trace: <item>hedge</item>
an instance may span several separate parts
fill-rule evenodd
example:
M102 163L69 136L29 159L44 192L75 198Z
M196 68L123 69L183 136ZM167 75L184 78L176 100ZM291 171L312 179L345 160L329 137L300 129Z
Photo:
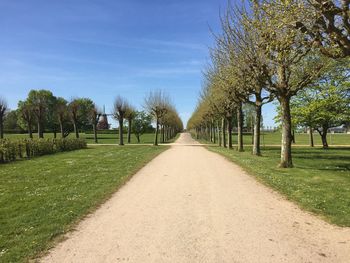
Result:
M63 139L54 139L28 139L10 140L6 139L0 140L0 163L10 162L18 159L29 158L60 152L69 151L86 148L86 141L83 139L71 139L67 138Z

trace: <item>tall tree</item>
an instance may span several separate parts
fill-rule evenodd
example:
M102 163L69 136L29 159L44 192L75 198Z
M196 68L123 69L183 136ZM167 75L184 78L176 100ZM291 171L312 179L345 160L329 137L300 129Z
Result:
M65 124L69 118L68 115L68 108L67 101L63 98L59 97L57 98L56 109L55 109L57 120L58 120L61 137L61 138L65 138L67 136L67 132L65 130Z
M281 106L282 128L282 138L280 167L284 168L293 167L291 147L292 139L292 128L290 106L290 101L292 97L296 95L298 91L308 86L319 78L328 61L321 57L305 44L305 37L298 31L279 22L287 17L285 6L272 3L263 4L261 15L249 21L250 25L256 28L261 40L256 44L263 52L264 56L268 62L269 67L265 71L268 83L267 90L277 98Z
M127 142L130 143L131 143L131 138L132 126L132 122L136 115L136 111L134 107L130 105L128 105L125 115L126 120L127 118L128 123L128 127Z
M31 90L28 95L27 101L31 106L33 110L33 112L36 118L37 123L38 137L43 139L44 135L45 125L47 122L48 112L53 108L52 106L54 102L55 98L52 93L51 91L45 90Z
M119 145L124 145L123 134L123 130L124 126L123 124L126 112L128 107L128 103L126 99L120 96L117 96L114 102L114 109L113 116L119 123Z
M148 112L154 117L156 124L155 134L154 145L158 145L158 141L159 125L161 119L166 113L168 109L169 101L169 99L162 91L158 90L160 91L151 92L145 99L145 107Z
M68 110L69 112L70 118L72 122L75 135L76 138L79 138L78 122L79 118L79 109L80 105L78 100L76 99L75 99L71 101L68 106Z
M79 138L79 129L88 130L91 126L89 116L89 114L91 110L94 106L94 104L92 100L88 98L76 98L71 101L68 106L69 113L73 126L76 137L77 138Z
M101 116L102 115L100 110L99 110L95 104L94 104L92 108L90 110L89 114L89 118L93 128L94 140L95 143L98 143L97 129L97 125Z

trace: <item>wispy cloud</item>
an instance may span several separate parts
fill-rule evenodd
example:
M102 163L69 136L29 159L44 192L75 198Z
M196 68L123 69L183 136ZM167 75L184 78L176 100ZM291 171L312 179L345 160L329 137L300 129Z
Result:
M158 39L140 38L127 38L119 37L118 40L106 40L98 39L100 40L85 38L77 38L65 37L63 38L58 38L64 41L68 41L83 44L93 45L97 46L114 47L132 49L146 50L154 52L167 52L169 53L194 50L202 52L207 52L207 47L200 43L196 43L187 41L165 40ZM50 35L46 37L51 37ZM57 38L56 36L52 38Z

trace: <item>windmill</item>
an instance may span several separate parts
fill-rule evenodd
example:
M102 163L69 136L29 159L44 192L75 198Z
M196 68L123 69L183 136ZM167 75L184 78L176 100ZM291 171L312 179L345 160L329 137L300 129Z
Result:
M108 122L108 118L107 116L112 114L106 114L105 111L105 106L103 106L103 114L102 114L98 123L97 128L99 130L108 130L110 128L110 124Z

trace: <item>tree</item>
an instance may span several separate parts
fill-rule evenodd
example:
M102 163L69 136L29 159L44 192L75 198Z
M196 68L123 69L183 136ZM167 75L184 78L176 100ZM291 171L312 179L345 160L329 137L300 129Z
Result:
M135 135L137 139L138 143L140 143L140 137L145 133L153 130L152 125L152 116L148 114L144 111L136 111L135 114L135 116L132 123L132 131Z
M135 117L136 113L136 112L135 108L130 105L128 105L126 110L125 117L127 119L128 123L128 129L127 142L130 143L131 143L131 138L132 126L132 122Z
M79 138L79 129L81 129L85 130L92 126L90 126L89 114L91 110L94 106L94 104L92 100L88 98L76 98L71 101L68 106L69 115L72 122L76 138Z
M8 112L5 117L4 122L4 132L5 134L7 130L8 131L22 132L23 130L18 123L18 118L19 118L17 110L11 110L13 111L8 111Z
M76 98L69 103L68 107L70 118L72 122L74 131L76 138L79 138L78 122L79 118L79 106L80 108L79 102Z
M158 145L158 141L159 125L161 119L166 113L168 109L169 101L169 99L162 91L158 90L160 91L150 92L150 94L145 99L145 108L148 112L151 116L152 115L156 122L156 126L154 144L155 146Z
M99 110L95 104L94 104L92 108L90 110L89 114L89 118L93 128L94 138L94 142L97 143L98 143L97 130L97 125L99 121L101 115L101 111Z
M18 104L18 109L17 109L19 117L19 121L22 122L24 127L26 128L28 132L29 138L33 138L32 130L33 130L34 121L35 115L34 116L33 106L28 101L19 101Z
M49 111L53 109L55 98L52 93L51 91L45 90L31 90L28 95L27 102L27 103L31 105L34 115L36 118L37 124L38 136L39 138L43 138L44 131Z
M296 121L301 125L305 124L312 128L309 130L315 129L320 134L322 142L323 148L328 148L327 135L329 128L340 126L350 121L350 82L338 83L336 86L334 82L332 83L323 83L313 87L308 90L303 92L298 95L297 100L300 104L294 103L296 104L292 109L299 114L296 115Z
M64 98L58 97L57 99L55 113L56 113L56 117L58 121L59 125L60 132L61 134L61 138L64 138L70 133L65 130L65 124L68 120L69 119L68 112L68 107L67 102Z
M0 139L3 139L4 137L4 121L6 113L8 109L8 107L7 103L5 99L0 97Z
M230 54L230 65L234 68L237 81L235 88L237 97L243 102L252 105L255 109L253 140L253 148L252 153L255 155L261 155L260 142L260 135L262 115L262 107L273 100L273 95L266 88L268 84L268 77L266 74L266 70L269 66L264 54L263 50L259 48L258 43L262 40L258 30L251 26L251 20L259 20L259 4L252 5L252 12L248 12L244 7L240 8L237 6L233 7L229 6L226 16L221 19L222 23L223 37L217 39L218 44L225 52Z
M114 109L113 116L119 123L119 145L124 145L123 136L123 127L124 129L123 123L127 109L128 109L128 104L127 100L120 96L117 96L114 102Z
M288 12L284 5L276 5L272 0L271 3L265 3L262 7L258 7L261 12L257 19L253 19L249 21L252 27L256 28L260 36L257 45L262 51L269 67L265 69L266 78L268 83L266 89L277 98L281 106L282 128L282 138L280 167L284 168L293 167L291 147L292 139L292 128L290 106L290 101L292 97L296 95L298 91L303 89L312 83L318 80L328 62L325 58L323 58L315 51L306 45L304 36L299 31L280 22L281 20L288 19Z

